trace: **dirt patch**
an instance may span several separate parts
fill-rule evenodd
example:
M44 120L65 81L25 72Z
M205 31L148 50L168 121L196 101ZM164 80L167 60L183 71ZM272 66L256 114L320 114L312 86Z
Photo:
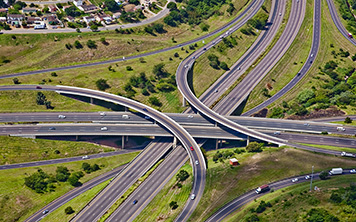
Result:
M336 107L330 107L332 108L325 109L315 110L310 113L310 114L303 116L292 115L286 118L289 119L296 120L313 119L329 117L342 116L344 116L346 113Z

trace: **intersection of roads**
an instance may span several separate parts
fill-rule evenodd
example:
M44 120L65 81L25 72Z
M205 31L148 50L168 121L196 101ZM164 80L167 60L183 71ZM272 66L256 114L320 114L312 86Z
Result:
M165 114L138 102L122 97L99 91L68 86L28 85L0 86L0 91L21 90L53 91L63 95L81 96L122 105L138 112L130 113L109 112L102 115L98 113L48 113L44 114L28 113L0 114L0 122L26 122L30 124L4 125L0 127L0 135L8 135L32 137L42 136L83 135L107 135L124 136L133 135L162 137L154 140L129 164L93 180L57 199L30 217L25 221L39 221L43 216L41 212L46 209L50 212L99 183L113 177L110 183L75 216L72 221L98 221L114 203L143 175L161 158L166 157L156 170L108 217L107 221L133 221L184 163L189 159L193 169L194 180L190 198L175 221L187 221L199 203L204 191L206 172L206 163L200 148L208 138L222 139L253 140L265 141L280 146L285 145L311 151L335 155L340 155L339 151L321 149L299 144L312 141L316 144L325 144L344 147L356 148L355 140L349 137L356 135L356 128L346 126L344 130L337 130L338 125L311 121L270 120L259 118L229 116L248 96L251 91L268 73L289 48L296 36L304 19L306 4L305 0L292 1L289 19L280 37L264 57L223 99L219 99L264 52L275 37L282 23L286 9L286 0L273 0L267 27L243 56L198 99L188 84L188 75L190 75L197 58L237 30L256 14L264 2L263 0L252 0L237 17L227 24L211 33L199 38L173 47L135 56L128 57L124 60L151 55L193 43L212 36L222 31L222 34L184 59L179 66L176 73L177 86L184 98L183 103L189 102L190 106L183 114ZM243 115L248 116L266 107L290 90L308 72L318 52L320 39L320 15L321 11L320 0L314 0L313 38L311 49L307 60L296 76L277 94ZM220 221L239 207L257 196L247 193L214 214L208 221ZM122 59L93 63L5 75L0 78L4 78L77 68L122 61ZM336 13L332 0L327 0L332 19L342 34L356 46L355 40L349 38ZM34 166L34 162L5 166L0 169ZM273 186L279 188L290 185L289 180L276 182ZM316 135L323 132L341 135L339 137ZM65 115L65 119L58 119L58 115ZM46 164L50 162L43 161L37 164ZM98 155L90 158L99 158L102 156ZM65 162L78 160L74 158ZM214 104L213 109L209 108Z

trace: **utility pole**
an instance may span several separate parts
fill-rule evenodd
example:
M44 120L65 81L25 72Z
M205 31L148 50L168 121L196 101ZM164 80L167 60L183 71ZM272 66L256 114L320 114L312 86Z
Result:
M312 166L312 172L310 186L310 190L311 192L312 188L313 174L314 166Z

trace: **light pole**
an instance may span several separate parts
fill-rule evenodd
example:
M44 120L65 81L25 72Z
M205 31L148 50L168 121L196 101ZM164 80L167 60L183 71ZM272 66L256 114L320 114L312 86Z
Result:
M312 172L310 186L310 192L312 190L312 186L313 176L313 172L314 166L312 166Z

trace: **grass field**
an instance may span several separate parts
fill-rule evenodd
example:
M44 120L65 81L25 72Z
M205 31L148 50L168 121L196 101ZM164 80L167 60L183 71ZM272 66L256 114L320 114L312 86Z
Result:
M266 85L269 84L273 87L269 92L270 95L274 95L274 94L284 87L284 85L292 79L301 68L304 64L310 50L312 40L313 30L313 10L314 6L313 1L307 1L306 10L304 20L298 33L295 39L285 54L268 74L254 89L250 94L245 107L243 111L247 111L252 108L261 103L267 99L262 93L262 89L266 88Z
M244 221L252 215L251 210L257 208L261 201L270 202L273 206L267 208L264 212L257 214L261 222L262 221L270 221L272 220L277 222L292 221L306 221L306 215L309 210L313 208L319 208L324 209L333 215L338 217L340 221L353 221L355 213L355 210L345 204L334 204L329 201L332 191L336 189L350 186L350 184L355 182L355 175L345 175L341 176L333 177L331 179L323 181L317 181L313 182L313 187L316 186L321 190L318 191L309 192L310 185L309 182L304 183L288 187L268 194L251 202L235 212L223 221L229 222L238 221Z
M12 221L23 220L31 215L53 200L61 196L73 188L68 182L56 184L55 192L48 192L41 194L36 193L24 185L24 178L37 171L38 167L32 167L30 168L4 170L0 171L0 215L1 221ZM128 162L136 156L138 152L134 153L124 154L112 157L98 159L86 160L85 162L92 164L97 163L101 168L101 170L87 174L79 181L83 183L92 179L103 173L110 171L112 169ZM80 171L83 161L76 162L59 164L68 168L72 172ZM49 174L54 174L57 166L60 165L48 165L39 167Z
M316 147L325 149L334 150L342 152L349 152L354 153L356 151L355 148L342 147L338 147L326 145L310 144L301 143L299 144L312 147Z
M144 26L135 28L133 34L119 34L114 31L104 31L97 33L92 32L82 33L64 33L34 34L0 35L0 45L1 65L0 75L5 74L33 70L97 61L107 60L109 59L138 54L164 48L190 40L207 33L202 32L199 26L193 27L186 24L182 24L178 27L172 27L165 25L166 32L162 34L151 35L144 31ZM205 22L210 26L210 31L215 29L233 19L234 15L230 16L225 12L224 7L221 10L222 16L215 15ZM248 0L239 1L233 0L237 13L242 9ZM83 46L82 50L74 47L69 51L65 46L67 43L73 45L77 39ZM97 49L89 49L86 45L87 40L92 40L96 41ZM101 43L100 39L104 37L106 40L106 44ZM177 43L173 43L172 38L173 36ZM11 62L3 63L4 59ZM158 22L162 23L163 18Z
M178 214L183 208L190 194L192 187L193 178L191 173L192 169L189 163L187 163L181 168L187 171L190 176L187 180L182 183L182 188L178 188L174 186L176 183L176 176L173 177L155 197L148 205L139 215L134 221L136 222L147 221L147 222L154 221L173 221ZM177 201L178 209L173 210L168 206L171 201Z
M331 60L335 60L332 54L332 50L339 50L339 48L346 50L352 55L356 53L356 48L341 35L333 23L327 5L326 1L322 1L321 26L321 38L319 52L311 68L305 77L292 89L280 99L268 107L269 109L281 106L282 101L286 101L290 102L293 101L297 102L296 99L302 88L303 89L310 89L314 86L318 91L323 83L324 78L328 81L329 77L325 75L319 75L319 67L325 66L325 63ZM339 67L345 67L354 66L354 63L350 57L346 58L336 59ZM356 109L353 107L347 106L341 109L350 115L354 113ZM288 82L296 73L289 75L289 78L284 79L284 83L282 84L282 79L278 79L280 88ZM277 75L277 71L273 72L278 76L288 75L285 73L292 73L291 69L287 70L279 69L281 73ZM294 65L290 62L299 62L295 59L290 61L287 59L282 58L286 67L289 63L292 68ZM265 82L260 84L261 88L269 81L263 81ZM301 52L300 47L296 49L296 53ZM273 77L266 76L265 80L272 79ZM274 93L278 90L274 85ZM247 106L251 108L253 105L252 103ZM259 94L256 90L255 95ZM300 54L300 58L302 58L302 54ZM332 43L333 47L330 47Z
M218 56L220 62L225 62L230 67L248 50L253 43L259 36L260 32L256 33L256 35L246 35L241 33L240 30L247 27L247 25L243 25L240 29L236 31L231 35L235 40L237 44L233 48L226 47L226 49L221 52L219 51L219 47L226 45L222 42L216 45L207 52L197 59L193 69L193 84L195 95L198 97L214 83L225 71L219 68L218 70L213 68L209 65L210 61L209 62L208 56L212 54ZM264 4L269 12L270 11L271 5L271 1L266 1ZM264 10L260 9L257 14L267 14Z
M114 151L114 149L109 147L83 142L62 141L39 139L35 139L16 137L1 136L0 139L0 165L19 163L26 162L45 160L85 155L98 153L103 152ZM61 153L56 154L55 150Z

